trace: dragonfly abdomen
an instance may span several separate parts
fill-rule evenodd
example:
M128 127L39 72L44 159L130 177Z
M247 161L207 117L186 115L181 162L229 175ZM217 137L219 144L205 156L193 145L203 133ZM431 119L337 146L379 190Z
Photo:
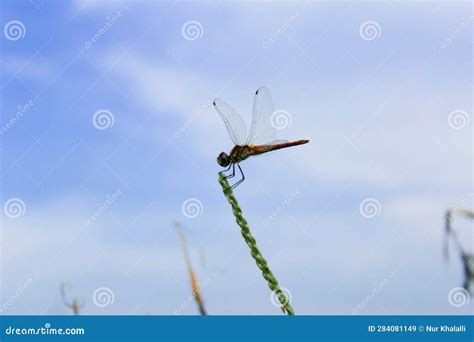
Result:
M268 145L248 146L250 147L248 148L252 150L252 154L260 154L284 148L300 145L305 144L309 142L309 140L297 140L297 141L281 143L277 144Z

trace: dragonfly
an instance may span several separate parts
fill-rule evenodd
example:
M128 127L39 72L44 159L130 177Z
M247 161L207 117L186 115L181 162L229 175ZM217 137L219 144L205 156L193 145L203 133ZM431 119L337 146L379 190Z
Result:
M289 142L288 140L275 140L277 127L273 122L274 109L272 98L269 91L266 87L261 87L256 90L254 98L252 119L249 131L247 131L246 123L239 113L229 104L219 98L214 100L213 104L224 123L230 137L235 145L229 153L221 152L217 158L217 163L222 167L228 168L220 172L228 178L234 177L236 166L240 172L241 178L231 186L231 190L235 188L245 180L245 176L240 165L241 162L252 156L261 155L268 152L293 146L305 144L310 140L298 140ZM229 174L224 174L231 169L233 171Z

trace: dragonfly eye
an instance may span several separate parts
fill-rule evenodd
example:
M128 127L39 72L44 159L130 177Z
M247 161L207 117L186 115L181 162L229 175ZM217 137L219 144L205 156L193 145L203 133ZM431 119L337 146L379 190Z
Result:
M219 165L223 167L227 167L230 163L230 159L228 155L224 152L221 152L217 158L217 161Z

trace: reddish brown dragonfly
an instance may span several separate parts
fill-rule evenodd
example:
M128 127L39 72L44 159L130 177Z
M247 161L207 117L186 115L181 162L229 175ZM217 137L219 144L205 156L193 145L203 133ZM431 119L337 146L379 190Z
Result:
M286 140L275 140L276 132L276 125L272 123L272 117L274 110L271 95L266 87L261 87L256 91L254 99L252 121L248 133L245 122L235 109L221 99L215 99L213 103L217 111L224 122L228 132L232 140L235 145L229 153L221 152L217 158L218 165L228 168L220 173L229 171L232 167L232 173L227 175L226 178L231 178L235 176L235 166L237 166L241 174L241 179L232 185L231 188L235 188L245 180L245 177L239 163L249 157L263 154L275 150L305 144L310 140L299 140L290 142Z

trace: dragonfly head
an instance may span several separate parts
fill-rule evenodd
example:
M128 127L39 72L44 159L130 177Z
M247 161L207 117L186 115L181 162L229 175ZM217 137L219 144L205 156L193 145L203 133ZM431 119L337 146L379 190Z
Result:
M230 163L230 157L225 152L221 152L217 158L217 161L219 165L223 167L227 167Z

